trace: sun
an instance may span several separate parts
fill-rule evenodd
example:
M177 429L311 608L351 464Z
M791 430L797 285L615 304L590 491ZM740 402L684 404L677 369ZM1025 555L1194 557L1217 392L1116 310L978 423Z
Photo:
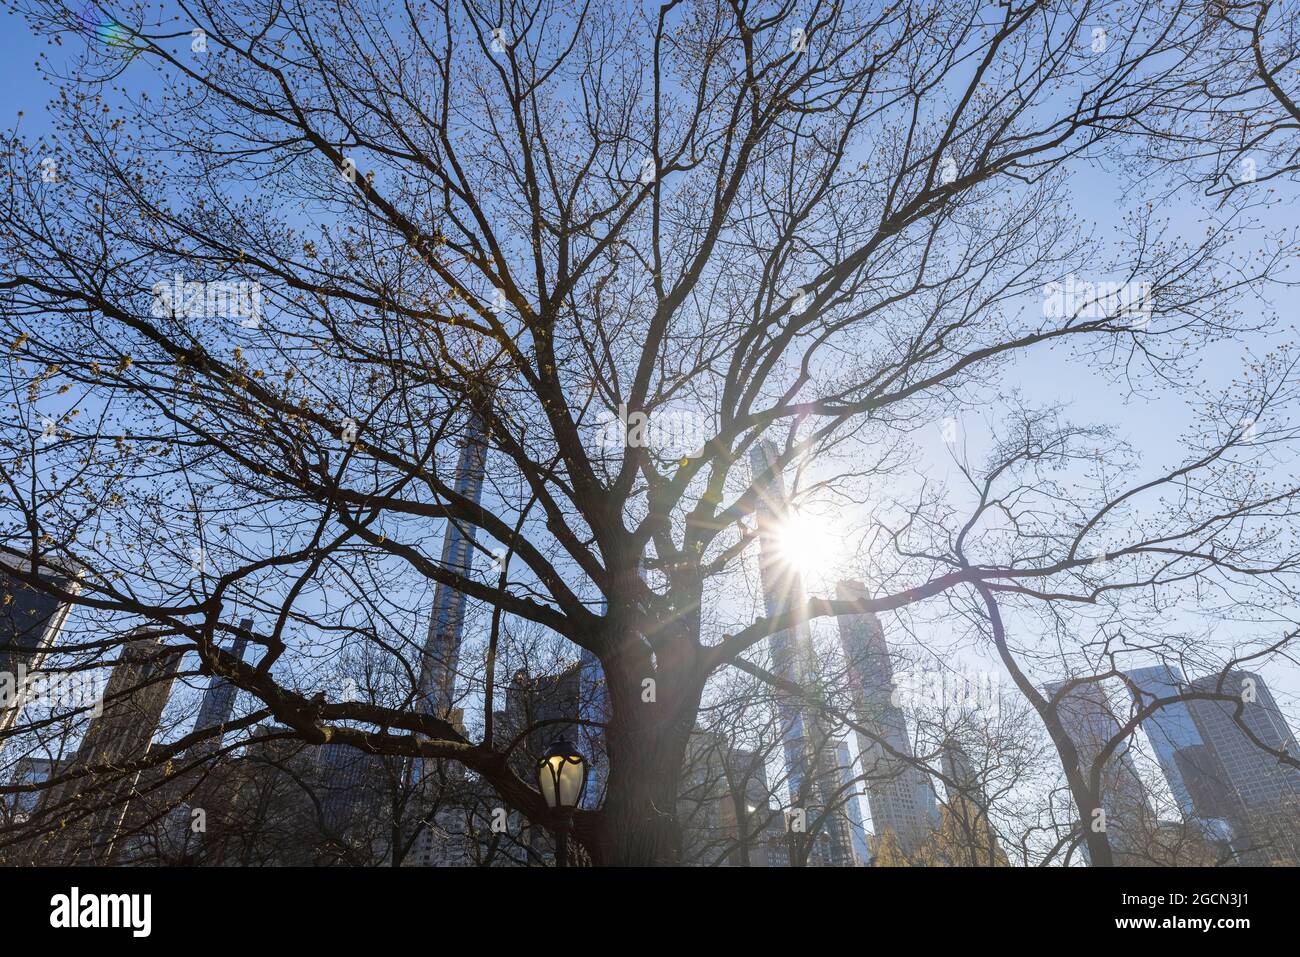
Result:
M845 553L843 537L827 517L808 511L797 512L792 510L781 524L775 537L780 558L807 580L833 580L842 569Z

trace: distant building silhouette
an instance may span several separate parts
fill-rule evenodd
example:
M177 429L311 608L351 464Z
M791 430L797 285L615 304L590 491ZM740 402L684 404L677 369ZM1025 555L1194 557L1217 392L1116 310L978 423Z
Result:
M999 847L995 832L988 817L989 799L969 754L961 742L951 736L944 744L942 750L942 763L944 774L953 783L947 787L946 811L949 821L948 826L952 833L948 835L948 843L958 845L943 847L943 852L953 859L951 863L967 866L1007 866L1007 859Z
M380 803L384 790L382 778L385 773L385 756L369 753L345 743L329 742L317 747L320 787L320 811L323 829L328 833L345 837L356 828L359 821L383 811Z
M463 636L466 596L463 591L439 582L435 588L431 616L422 657L418 689L417 708L424 713L445 716L453 707L456 675ZM476 505L480 501L485 474L488 438L485 424L475 412L469 419L453 477L453 489L456 495ZM477 527L448 518L438 567L464 576L472 571Z
M915 756L902 709L892 699L894 680L890 651L878 618L865 609L858 613L838 616L838 629L858 723L874 732L874 738L857 731L862 770L867 776L867 791L874 832L879 838L886 828L893 831L904 854L916 854L939 822L936 801L927 772L907 760ZM862 583L844 581L837 585L836 598L846 602L862 602L869 597Z
M22 690L18 685L20 671L30 674L38 670L64 624L70 605L53 595L16 577L30 573L30 557L0 546L0 681L7 675L16 693L8 702L0 701L0 748L4 747L7 734L23 709ZM76 591L75 576L61 573L47 566L38 570L38 577L52 587L64 591Z
M762 755L734 747L728 739L717 733L697 730L690 735L687 758L676 809L682 830L682 862L696 866L744 866L759 867L788 866L789 860L782 813L769 789Z
M1105 817L1105 831L1117 863L1129 863L1126 859L1140 856L1156 826L1146 792L1130 753L1129 741L1121 741L1103 764L1100 775L1099 802ZM1107 744L1121 733L1122 728L1107 699L1105 690L1100 681L1087 681L1076 685L1060 698L1055 698L1067 682L1048 683L1045 690L1049 700L1056 700L1057 714L1078 755L1079 770L1087 781L1091 779L1093 768ZM1097 822L1086 820L1081 822L1083 827L1090 828Z
M236 686L223 676L213 674L203 696L194 726L194 732L216 728L223 730L232 719L237 691ZM244 617L240 623L237 633L228 650L229 654L242 661L248 642L253 619ZM222 741L222 733L194 745L190 750L190 756L196 756L201 753L210 753L219 749Z
M59 817L63 825L53 835L52 857L67 863L111 863L128 805L134 795L140 771L127 766L146 757L164 709L182 656L166 646L159 635L141 627L128 636L108 680L102 713L91 720L66 772L75 776L47 791L39 810Z
M574 735L574 719L591 712L591 694L604 686L602 677L599 684L593 684L592 655L585 656L554 674L532 675L522 668L516 670L506 691L503 704L494 714L494 738L499 741L512 741L523 734L523 739L510 758L512 768L522 779L531 783L536 780L536 762L554 739ZM529 823L516 813L511 813L511 829L524 835L523 842L541 861L552 853L551 837L543 828ZM589 776L588 792L583 801L584 806L592 806L588 797L594 784Z
M202 850L203 834L193 828L195 811L200 809L206 817L207 810L221 807L226 801L215 791L230 786L229 776L208 760L222 748L225 728L232 719L238 688L226 678L213 673L202 696L192 732L219 729L220 733L192 744L175 761L160 769L148 768L141 780L157 786L143 787L124 821L127 831L136 832L118 847L118 860L128 861L165 859L174 862L192 863ZM250 635L252 618L243 618L227 653L242 660ZM157 827L149 827L146 822L159 820Z

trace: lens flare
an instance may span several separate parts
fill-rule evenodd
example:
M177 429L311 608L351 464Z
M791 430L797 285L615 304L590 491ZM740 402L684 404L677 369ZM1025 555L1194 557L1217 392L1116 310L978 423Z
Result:
M102 17L98 7L94 4L86 4L78 14L79 25L82 32L93 37L100 45L115 49L132 49L134 45L132 33L128 28L114 20Z
M110 21L96 25L95 33L100 42L107 46L114 47L129 47L131 43L131 34L129 30L116 22Z
M777 537L780 558L806 579L819 580L832 580L841 570L845 552L843 538L826 518L813 513L792 511L782 524Z

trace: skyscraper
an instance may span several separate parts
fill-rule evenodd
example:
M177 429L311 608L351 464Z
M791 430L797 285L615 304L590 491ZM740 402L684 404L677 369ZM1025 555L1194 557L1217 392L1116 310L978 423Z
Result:
M60 774L66 768L67 762L49 756L24 755L15 763L11 784L16 787L26 786L35 787ZM42 796L42 792L37 790L10 793L2 798L19 820L24 820L37 806Z
M1136 687L1135 704L1143 708L1156 699L1191 693L1218 693L1230 695L1232 700L1193 699L1165 705L1142 721L1169 786L1185 817L1201 826L1211 842L1230 843L1246 863L1263 863L1271 858L1263 850L1283 845L1292 859L1297 852L1290 837L1278 842L1277 831L1287 835L1295 829L1280 812L1300 810L1300 773L1255 744L1234 718L1240 701L1241 721L1265 747L1296 754L1295 739L1261 676L1242 671L1228 672L1220 686L1218 674L1188 681L1179 669L1161 664L1131 671L1128 676Z
M1231 844L1243 849L1248 846L1245 806L1230 784L1227 773L1213 748L1204 739L1194 710L1198 702L1188 701L1164 705L1142 721L1142 727L1151 743L1164 776L1184 818L1189 824L1197 826L1212 844ZM1162 664L1129 671L1135 706L1140 710L1158 699L1175 697L1193 690L1179 669Z
M903 711L892 701L893 673L888 645L878 618L864 608L858 613L838 616L838 628L858 723L874 732L875 738L857 731L863 772L868 776L867 790L874 831L878 839L887 828L893 831L904 854L914 854L932 833L938 816L936 801L927 773L909 761L914 754ZM860 603L869 597L862 583L844 581L837 584L837 600Z
M868 837L858 797L865 790L852 760L848 743L844 738L836 742L837 764L839 768L842 788L842 798L851 830L851 839L857 866L869 866L871 859Z
M1175 800L1185 815L1203 814L1206 808L1197 809L1192 794L1195 781L1190 788L1184 774L1186 759L1180 764L1178 753L1197 748L1204 749L1204 744L1188 703L1180 702L1163 707L1144 720L1142 724ZM1137 689L1135 704L1140 708L1148 706L1153 700L1176 696L1190 689L1181 672L1165 664L1132 670L1127 675ZM1208 766L1204 772L1215 773Z
M463 636L466 597L464 592L439 582L435 589L431 616L422 658L416 707L422 712L445 716L453 707L455 678ZM485 473L487 449L487 432L484 420L474 412L468 421L453 480L453 488L456 495L476 505L480 502ZM472 570L476 527L448 519L438 566L464 577Z
M1129 750L1129 741L1125 740L1113 750L1101 769L1099 799L1105 815L1105 830L1116 858L1142 851L1154 829L1154 821L1144 788ZM1079 768L1086 780L1090 780L1094 766L1104 748L1121 733L1122 727L1108 703L1105 690L1099 681L1090 681L1076 685L1056 702L1057 714L1077 752ZM1047 684L1045 691L1048 699L1055 699L1066 682ZM1094 821L1083 821L1082 826L1092 828Z
M121 850L119 859L132 857L156 849L176 859L182 859L198 851L203 843L203 835L192 830L192 813L195 806L204 807L213 803L212 792L221 779L213 776L209 767L202 776L186 781L182 775L173 786L155 790L153 800L172 801L176 804L167 811L153 848L145 841L132 841ZM237 691L236 686L222 676L213 674L201 700L193 731L219 728L222 732L193 744L184 752L180 764L187 767L217 752L221 746L225 727L232 718ZM242 661L252 623L252 618L243 618L228 652ZM142 809L145 817L160 813L160 808L149 807ZM187 799L179 800L175 795L183 792Z
M1241 723L1267 748L1285 752L1293 757L1299 754L1294 736L1261 675L1243 671L1230 671L1220 683L1218 674L1197 679L1191 683L1194 690L1232 695L1233 701L1199 699L1190 702L1192 714L1203 738L1212 748L1231 788L1248 811L1276 809L1287 803L1300 802L1300 771L1257 746L1242 728ZM1234 717L1240 706L1240 725Z
M220 675L213 675L203 696L193 730L198 731L213 728L223 728L231 720L237 692L236 686ZM252 618L245 618L240 622L238 631L229 649L229 653L234 657L242 660L248 641L248 635L252 625ZM214 752L221 746L222 735L218 734L197 744L190 750L191 754Z
M29 674L37 670L63 625L70 606L53 595L17 578L30 570L29 557L7 548L0 547L0 681L12 682L13 695L0 702L0 749L4 746L7 731L13 726L23 707L20 673ZM76 587L74 576L61 574L47 566L38 571L38 577L58 590L71 591Z
M511 766L522 779L532 782L536 777L536 759L556 737L564 737L573 733L573 719L580 717L591 700L593 656L585 655L556 674L531 675L524 667L515 671L500 707L494 713L494 735L498 741L523 738L510 757ZM545 856L549 838L543 828L516 816L511 830L524 835L523 840L538 856ZM589 776L583 807L592 807L591 795L596 789Z
M328 742L316 748L320 783L321 823L327 834L337 837L347 834L360 818L377 808L384 796L384 780L385 760L383 756L366 752L345 743Z
M950 738L943 744L941 760L944 773L955 785L956 792L965 796L983 806L987 804L969 755L961 743L954 738Z
M996 835L988 817L989 799L965 747L953 736L943 743L942 764L945 776L952 782L947 788L946 812L948 816L947 831L940 850L947 858L949 863L961 866L1007 866L1007 857L999 848Z
M107 863L114 857L114 845L141 772L127 770L127 765L146 756L169 696L181 655L165 645L159 635L141 627L128 636L108 680L102 713L91 720L67 771L79 775L48 791L41 803L41 810L68 816L67 825L55 834L54 857L69 863Z
M804 812L805 822L813 822L827 805L827 795L840 787L835 743L816 709L788 694L778 698L778 710L791 803ZM804 604L805 595L801 574L781 553L781 528L788 519L788 503L776 445L763 439L750 451L754 485L758 494L757 517L760 545L760 559L765 611L769 618ZM820 693L812 640L805 621L771 635L769 641L775 676L794 683L816 695ZM842 805L829 815L824 829L825 841L816 841L808 862L833 866L851 866L854 862L850 822Z
M408 861L411 866L433 867L470 866L472 862L470 851L471 839L464 801L471 784L463 765L458 762L416 758L414 762L410 784L417 807L434 808L433 816L423 828ZM465 734L462 709L454 708L444 716L460 733ZM371 775L383 771L383 765L372 761L369 766Z
M682 862L692 866L785 866L789 862L780 810L774 806L767 783L764 756L737 747L725 735L697 728L690 737L676 811L682 830Z
M583 721L603 725L609 720L610 702L602 666L594 654L583 648L579 668L579 686L578 715ZM580 749L590 760L587 786L581 800L581 807L593 810L600 805L608 778L608 754L602 729L589 724L582 724L576 729Z
M422 656L416 706L419 712L449 718L453 715L455 681L463 637L466 596L463 591L440 582L435 589L430 621ZM486 423L477 411L471 411L453 478L453 492L477 506L480 500L485 474L488 440ZM464 821L448 809L438 815L438 822L446 827L426 827L420 838L416 861L426 865L448 860L447 848L458 848L463 842ZM448 518L440 558L440 567L466 577L472 570L477 528ZM413 781L418 789L427 786L425 761L416 758ZM460 764L451 764L453 775L463 774Z

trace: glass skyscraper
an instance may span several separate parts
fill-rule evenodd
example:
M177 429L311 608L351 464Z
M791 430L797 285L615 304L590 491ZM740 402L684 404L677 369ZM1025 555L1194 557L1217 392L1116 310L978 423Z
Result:
M1220 678L1218 674L1188 681L1179 669L1161 664L1128 673L1137 688L1136 704L1149 707L1153 700L1191 693L1226 694L1230 699L1192 699L1163 706L1142 722L1170 788L1186 817L1200 819L1212 839L1229 840L1252 861L1253 848L1276 840L1255 833L1267 829L1267 820L1283 809L1300 807L1300 771L1285 764L1251 740L1251 734L1265 747L1296 755L1295 738L1261 675L1233 670ZM1235 719L1239 708L1241 724Z
M847 740L839 740L836 746L836 754L845 796L845 806L851 830L853 849L859 866L867 866L872 861L867 833L858 798L864 789L852 759Z
M1180 764L1179 753L1194 749L1204 749L1204 743L1188 703L1181 702L1162 707L1141 723L1151 743L1160 766L1176 802L1186 816L1202 814L1206 809L1197 810L1191 791L1200 785L1194 780L1190 786L1184 773L1192 774L1203 761L1190 765L1186 754ZM1129 671L1127 675L1139 691L1134 703L1141 709L1156 699L1174 697L1189 690L1181 671L1162 664Z
M914 854L932 833L939 820L936 800L927 772L908 761L914 754L903 711L892 699L894 679L889 647L876 614L864 610L859 613L838 616L838 628L858 722L872 731L875 737L857 732L863 774L867 775L867 794L875 835L879 839L887 828L893 831L904 854ZM839 582L835 597L844 602L862 602L868 597L864 586L856 582Z
M1261 675L1232 670L1220 681L1217 674L1192 681L1193 689L1231 695L1234 700L1198 700L1190 702L1192 712L1203 737L1213 750L1232 790L1248 810L1275 810L1285 803L1300 800L1300 770L1286 764L1251 741L1241 724L1265 747L1297 755L1296 740ZM1234 718L1240 707L1240 723Z
M463 634L466 594L459 589L440 583L435 588L432 612L422 659L417 710L444 717L451 711L454 701L454 686ZM485 474L487 450L487 427L476 413L469 420L453 478L453 492L476 506L480 500ZM448 519L438 567L465 576L472 570L476 527Z
M203 696L194 726L194 732L211 728L222 727L230 722L233 712L237 690L236 686L220 675L213 675ZM242 660L247 644L252 622L251 617L240 621L239 629L228 651L234 657ZM221 746L221 736L217 735L194 746L191 753L216 751Z
M466 595L462 590L439 582L435 588L430 622L422 655L416 702L417 710L459 723L459 709L455 709L455 683L464 631ZM488 446L488 425L478 412L469 415L453 478L453 493L475 505L480 501L485 475ZM458 848L463 844L465 825L462 816L447 806L438 817L439 828L427 827L422 831L415 859L419 864L430 865L441 861L454 862L463 856ZM448 518L438 567L464 576L472 571L477 528ZM426 788L426 769L423 759L415 759L413 779L417 788ZM464 773L461 765L453 763L448 766L450 774L458 779Z

